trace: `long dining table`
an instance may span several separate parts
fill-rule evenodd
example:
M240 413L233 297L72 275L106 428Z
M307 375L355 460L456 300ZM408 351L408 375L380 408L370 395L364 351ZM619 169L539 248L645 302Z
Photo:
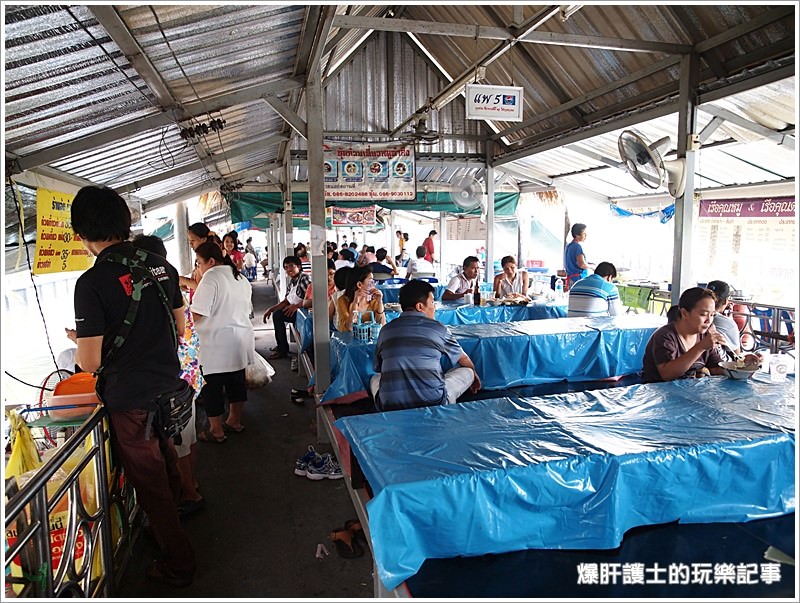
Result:
M477 306L460 302L443 302L436 302L435 318L444 325L498 323L527 320L537 320L549 318L562 318L567 316L567 307L566 302L531 302L526 305L493 305ZM311 314L305 308L297 311L295 326L300 338L299 344L302 351L308 351L313 345L313 322ZM399 309L388 309L391 305L385 309L385 316L387 323L401 315Z
M530 549L615 549L631 527L675 523L745 522L789 514L795 510L795 445L796 411L794 378L784 383L770 383L768 378L735 381L720 376L526 398L513 396L462 403L344 417L336 420L373 493L365 508L377 575L389 591L418 572L425 560L477 556Z
M644 349L652 333L667 321L663 317L645 314L627 314L614 317L590 318L561 318L486 324L452 325L448 327L475 365L484 389L490 390L563 381L590 381L615 378L641 371ZM347 402L366 396L370 377L375 374L373 367L375 340L357 342L351 333L336 333L331 334L331 383L322 398L322 403Z

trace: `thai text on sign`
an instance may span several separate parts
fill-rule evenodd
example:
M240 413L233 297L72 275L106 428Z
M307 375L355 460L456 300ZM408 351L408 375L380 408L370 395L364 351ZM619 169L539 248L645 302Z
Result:
M93 258L83 245L79 237L73 232L71 224L71 206L74 195L38 188L37 193L37 232L35 257L32 269L34 274L42 274L85 270L91 266Z

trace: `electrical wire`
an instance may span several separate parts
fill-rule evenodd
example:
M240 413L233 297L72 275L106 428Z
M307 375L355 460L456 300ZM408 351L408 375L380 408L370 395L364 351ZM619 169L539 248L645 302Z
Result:
M31 384L15 376L4 370L5 374L15 380L27 386L46 391L54 391L54 388L49 388L42 385L37 385Z
M29 244L22 236L20 245L24 245L27 265L28 265L28 272L31 280L36 301L42 321L45 333L47 343L54 366L58 369L58 365L56 359L51 343L46 321L44 315L38 291L34 277L29 248ZM17 216L19 222L24 223L21 212L22 202L22 198L17 196L17 190L15 184L9 174L7 181L12 193Z
M78 17L71 11L69 6L65 6L66 11L92 40L99 49L105 54L112 64L129 82L153 107L159 110L163 109L155 102L155 100L147 96L125 71L121 66L120 67L112 56L104 47L99 40L95 37Z
M162 25L152 4L149 7L158 28L175 62L188 84L194 94L195 98L200 102L210 119L212 114L208 109L203 98L198 93L187 73L185 71L171 45L163 29ZM222 154L228 168L229 172L232 172L228 163L227 154L220 137L220 145ZM204 136L202 137L206 144L206 149L209 156L213 156L210 146ZM208 172L210 177L212 177L208 169L203 163L203 168ZM199 161L203 162L202 156Z

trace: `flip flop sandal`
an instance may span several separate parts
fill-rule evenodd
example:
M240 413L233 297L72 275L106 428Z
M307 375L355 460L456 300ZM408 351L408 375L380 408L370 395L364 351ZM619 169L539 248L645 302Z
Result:
M359 541L366 546L367 543L366 536L362 526L359 520L355 519L351 519L346 521L344 525L344 529L349 531L352 535L355 541Z
M331 532L330 539L334 542L338 554L344 558L357 558L363 556L364 551L360 543L354 539L350 531L345 529L339 529Z
M215 436L210 432L205 432L204 436L202 439L198 436L198 440L206 442L213 443L221 444L227 441L227 436L224 435L220 437Z
M238 427L234 427L230 425L225 422L224 421L222 425L224 433L241 433L246 429L242 424Z

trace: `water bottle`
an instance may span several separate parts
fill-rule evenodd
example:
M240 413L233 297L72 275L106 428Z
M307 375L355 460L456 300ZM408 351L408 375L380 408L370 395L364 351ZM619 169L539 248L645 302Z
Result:
M556 298L560 300L563 299L564 293L564 284L562 278L557 278L556 281L555 286Z

